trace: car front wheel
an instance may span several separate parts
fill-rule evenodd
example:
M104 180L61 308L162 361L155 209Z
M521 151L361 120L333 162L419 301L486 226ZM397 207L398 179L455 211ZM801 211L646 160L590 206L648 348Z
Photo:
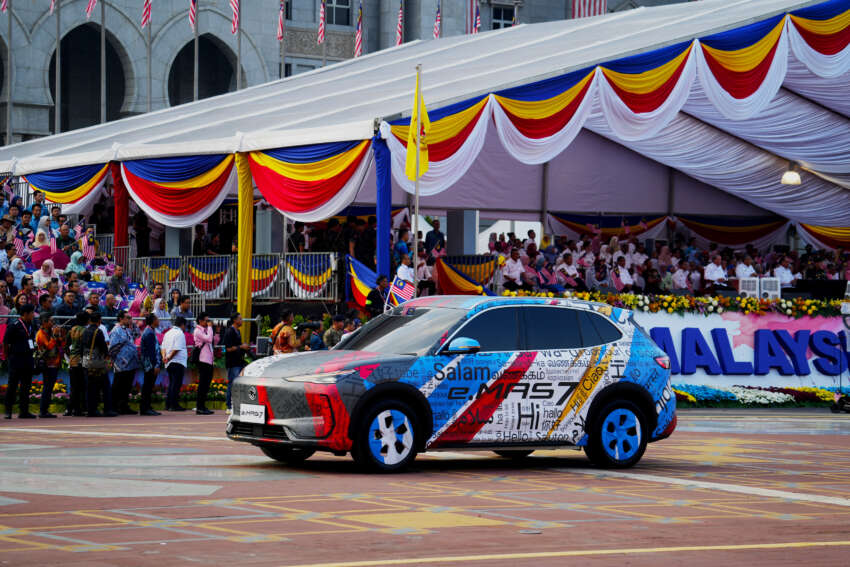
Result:
M303 462L315 453L315 450L299 447L295 447L284 445L263 445L259 447L265 455L274 460L287 464L298 464Z
M395 472L403 470L415 459L417 453L416 442L416 430L418 423L416 413L406 404L400 401L386 400L377 403L366 412L357 427L353 441L352 455L356 463L364 469L379 472Z
M596 465L605 468L627 468L636 464L641 458L645 451L647 443L647 421L642 411L633 403L626 400L609 403L599 413L597 418L592 423L588 441L585 451L590 460Z

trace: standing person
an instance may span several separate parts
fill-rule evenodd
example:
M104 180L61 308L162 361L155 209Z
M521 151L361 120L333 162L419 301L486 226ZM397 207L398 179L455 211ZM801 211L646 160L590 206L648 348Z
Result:
M140 344L141 360L144 376L141 392L140 407L140 415L151 416L162 415L151 408L151 397L153 388L162 366L162 357L156 333L159 322L155 314L148 314L145 319L146 328L142 334Z
M111 410L110 389L108 377L108 346L105 332L101 327L101 316L98 311L90 310L89 315L89 324L84 332L81 340L82 344L83 366L85 370L87 385L87 395L88 417L114 417L119 415ZM98 410L101 394L103 398L104 408L103 414Z
M225 354L225 365L227 369L227 374L228 382L226 396L226 402L227 412L230 413L231 407L231 397L232 383L245 366L245 355L250 349L250 345L242 342L240 330L242 323L242 319L241 314L237 313L231 316L228 327L225 332L224 338Z
M330 328L326 330L323 336L323 341L327 348L330 349L340 342L343 334L343 330L345 319L343 315L339 314L333 317L332 323Z
M34 363L35 335L32 326L34 315L34 307L29 304L25 304L20 307L18 320L8 325L3 340L5 356L8 363L9 375L5 401L5 419L11 419L14 401L17 392L19 399L19 419L31 419L36 417L29 412L29 395L31 387Z
M129 406L129 395L132 389L135 375L140 365L137 351L131 330L132 319L126 311L120 310L117 314L116 323L110 334L109 348L114 370L113 387L113 402L119 414L128 415L136 413Z
M165 334L162 341L162 358L169 375L169 383L166 400L166 411L185 411L186 408L182 407L179 402L179 396L188 360L185 335L186 321L184 317L177 316L172 327Z
M376 287L371 290L367 296L366 301L366 308L371 318L383 314L387 295L390 285L386 276L381 275L376 278Z
M432 230L426 233L425 238L425 248L428 254L439 244L441 248L445 248L445 235L440 230L440 220L435 218L432 223Z
M69 343L69 381L70 393L69 402L65 416L80 416L84 415L85 372L82 366L82 338L89 321L89 314L84 311L77 314L68 336Z
M176 319L176 317L181 316L186 320L186 330L191 333L194 331L195 323L195 317L191 309L191 301L188 295L180 295L180 296L171 312L171 316Z
M287 354L297 351L301 344L292 325L294 317L291 311L287 310L282 313L282 320L276 329L277 333L273 335L273 354Z
M122 297L129 297L129 288L123 274L123 266L119 265L116 265L112 276L108 279L107 286L107 292Z
M55 327L50 313L42 313L40 317L40 328L36 335L36 356L39 362L38 366L41 368L43 382L41 396L39 418L53 418L57 417L49 411L53 390L61 363L64 346L63 328Z
M197 324L193 332L195 348L199 350L198 358L199 378L197 394L196 411L197 415L210 415L214 412L206 408L206 401L212 379L214 359L213 349L218 340L217 336L206 312L202 312L198 315Z

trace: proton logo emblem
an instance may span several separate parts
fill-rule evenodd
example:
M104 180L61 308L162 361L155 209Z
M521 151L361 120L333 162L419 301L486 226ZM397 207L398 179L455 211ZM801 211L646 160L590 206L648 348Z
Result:
M249 400L254 401L257 399L257 391L255 386L250 386L249 390L248 391L248 396Z

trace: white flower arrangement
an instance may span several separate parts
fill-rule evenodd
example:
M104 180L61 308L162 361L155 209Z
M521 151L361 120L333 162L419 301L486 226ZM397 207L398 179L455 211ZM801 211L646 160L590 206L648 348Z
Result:
M795 401L791 395L783 393L760 390L754 390L737 386L724 389L734 394L740 403L755 405L761 405L780 404Z

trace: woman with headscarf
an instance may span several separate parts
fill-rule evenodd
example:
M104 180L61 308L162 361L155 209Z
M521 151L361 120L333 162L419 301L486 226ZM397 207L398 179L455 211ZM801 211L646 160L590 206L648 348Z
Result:
M159 325L157 332L161 334L167 331L171 326L171 316L167 306L166 300L163 298L158 298L154 300L152 313L159 319Z
M39 288L46 287L53 278L58 278L58 274L55 272L53 260L48 259L43 261L41 268L33 274L33 281L35 286Z
M77 251L72 254L69 262L66 267L64 271L66 275L70 273L79 273L83 272L87 269L84 264L83 255L81 251Z
M13 284L15 288L20 289L21 285L21 279L28 274L24 270L23 260L19 258L14 258L11 262L9 268L9 272L13 274L14 279Z
M672 254L669 247L665 245L661 249L659 253L657 262L659 271L661 272L665 271L669 267L673 267Z

